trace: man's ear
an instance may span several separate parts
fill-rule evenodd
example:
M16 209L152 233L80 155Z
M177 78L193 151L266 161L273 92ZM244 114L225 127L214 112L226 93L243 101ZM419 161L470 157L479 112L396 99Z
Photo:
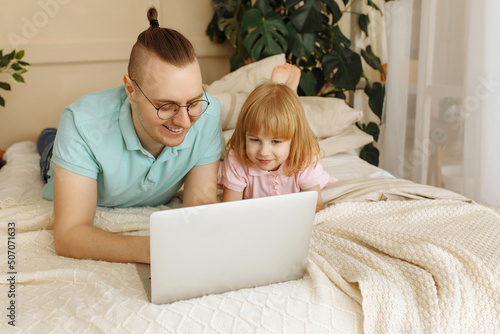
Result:
M123 80L126 92L128 96L129 100L133 99L133 94L135 90L135 85L134 87L133 82L129 75L124 75Z

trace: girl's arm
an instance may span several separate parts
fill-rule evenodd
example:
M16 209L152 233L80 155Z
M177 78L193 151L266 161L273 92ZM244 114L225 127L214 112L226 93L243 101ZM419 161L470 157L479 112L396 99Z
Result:
M315 186L307 189L301 189L301 192L310 191L317 191L318 193L318 195L316 207L316 212L317 212L323 209L323 204L322 200L321 193L320 185L319 184Z
M241 200L243 199L243 192L238 192L230 189L226 187L224 187L222 201L225 202Z

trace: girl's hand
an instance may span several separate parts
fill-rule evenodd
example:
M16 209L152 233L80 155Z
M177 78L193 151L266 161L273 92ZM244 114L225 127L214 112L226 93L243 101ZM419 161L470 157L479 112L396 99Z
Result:
M317 191L318 193L317 203L316 208L316 212L317 212L323 209L323 204L321 194L321 190L319 185L316 185L316 186L306 189L301 189L301 192L310 191Z

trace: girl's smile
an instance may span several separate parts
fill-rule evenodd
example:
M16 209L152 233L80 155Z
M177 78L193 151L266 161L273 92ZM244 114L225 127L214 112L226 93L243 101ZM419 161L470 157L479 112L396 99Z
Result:
M286 140L274 137L266 136L262 130L257 134L246 134L246 153L249 160L256 165L259 169L267 171L274 171L280 168L280 167L289 157L291 140Z

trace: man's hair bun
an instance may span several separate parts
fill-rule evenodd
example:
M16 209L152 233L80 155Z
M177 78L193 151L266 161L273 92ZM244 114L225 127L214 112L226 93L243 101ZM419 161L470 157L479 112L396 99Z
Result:
M151 27L159 27L158 17L158 13L155 7L150 7L147 13L148 22L149 20Z

